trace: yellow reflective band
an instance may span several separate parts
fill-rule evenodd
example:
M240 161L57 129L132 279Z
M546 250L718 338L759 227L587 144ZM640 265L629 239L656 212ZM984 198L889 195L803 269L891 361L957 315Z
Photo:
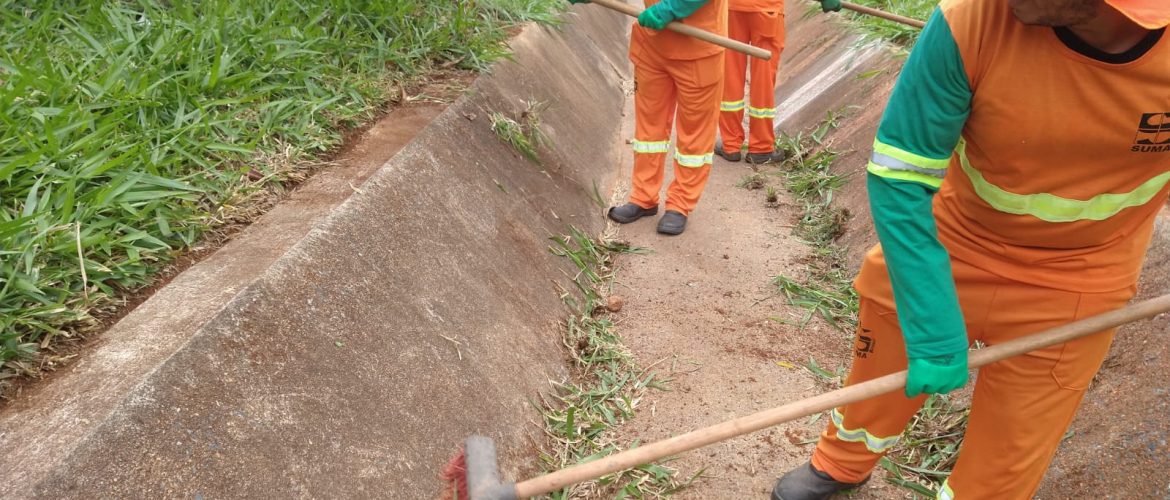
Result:
M978 196L994 208L1002 212L1018 215L1029 215L1048 222L1073 222L1083 220L1105 220L1128 208L1144 205L1152 200L1170 181L1170 170L1148 180L1128 193L1103 193L1086 200L1064 198L1049 193L1019 194L1007 191L987 181L978 170L972 167L965 152L966 143L962 140L957 148L963 170L971 181Z
M909 170L895 170L875 163L871 161L867 165L867 171L873 174L887 179L916 182L937 189L941 186L943 179L935 176Z
M936 499L939 500L954 500L955 494L951 487L949 485L949 479L944 481L937 494Z
M728 112L734 112L743 110L745 107L745 100L741 100L737 101L722 101L720 107L721 111Z
M775 108L762 108L748 107L748 113L749 117L754 118L764 119L771 118L775 118L776 114Z
M871 153L870 163L871 163L889 170L914 172L925 175L941 179L945 177L946 170L927 169L921 168L890 156L875 151Z
M669 141L644 141L634 140L632 143L633 149L635 153L657 154L662 153L667 153L669 148Z
M893 447L900 440L900 435L882 438L873 435L863 428L851 430L844 427L843 416L836 408L831 413L831 418L832 422L837 429L837 437L843 441L852 442L864 443L869 451L876 453L881 453L886 451Z
M940 159L930 158L915 154L881 142L880 140L875 139L873 146L873 152L890 157L914 166L920 169L931 170L944 170L948 167L950 160L950 156Z
M678 164L684 167L695 168L700 168L708 164L711 164L713 160L713 153L709 153L697 155L691 155L681 154L676 150L675 155L675 159Z

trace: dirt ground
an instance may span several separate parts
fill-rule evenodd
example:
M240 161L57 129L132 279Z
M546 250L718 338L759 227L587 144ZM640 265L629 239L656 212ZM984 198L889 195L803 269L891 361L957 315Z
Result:
M794 236L792 228L801 209L781 190L780 202L769 207L762 191L735 187L741 178L754 172L746 163L728 163L717 156L701 202L690 218L684 235L669 238L655 233L657 217L618 227L618 238L653 252L621 257L614 292L627 298L626 307L613 319L640 364L669 377L670 392L649 391L635 419L620 428L618 442L656 440L821 393L827 388L805 366L811 355L819 365L832 369L847 364L851 345L850 336L814 319L803 329L796 325L806 312L788 305L770 280L777 275L804 277L809 249ZM814 422L806 419L720 443L683 455L669 464L687 476L703 468L701 478L676 498L766 498L779 474L804 462L827 419L823 416ZM901 491L879 480L854 498L900 498ZM628 180L632 158L626 158L621 177ZM627 112L625 129L632 132L632 113Z

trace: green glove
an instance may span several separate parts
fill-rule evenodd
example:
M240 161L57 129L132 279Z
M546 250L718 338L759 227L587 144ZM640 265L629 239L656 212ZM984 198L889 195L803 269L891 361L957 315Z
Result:
M638 24L644 27L656 30L663 30L667 24L673 20L673 16L668 8L662 7L668 2L660 2L644 10L637 18Z
M575 4L590 3L590 0L568 0L570 3Z
M908 375L905 390L906 397L912 397L922 394L946 393L961 387L966 384L968 377L968 356L966 351L958 354L926 358L910 358L908 365Z
M821 0L821 7L823 12L833 12L840 11L842 8L841 0Z
M662 0L644 11L638 18L638 22L641 26L661 31L670 22L685 19L711 0Z

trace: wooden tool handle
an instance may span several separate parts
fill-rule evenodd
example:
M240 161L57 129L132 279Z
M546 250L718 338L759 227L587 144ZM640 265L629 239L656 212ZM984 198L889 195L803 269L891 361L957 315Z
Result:
M916 27L922 29L926 23L920 20L890 13L877 9L848 2L841 2L842 7L849 10L873 16Z
M710 444L893 391L905 386L907 371L895 373L767 410L696 430L687 433L548 474L516 484L517 498L526 498L559 490L565 486L592 479L691 450ZM968 364L973 368L1102 331L1165 312L1170 311L1170 294L1120 309L972 352Z
M760 59L767 60L772 57L770 51L725 37L688 25L678 22L667 23L666 29L695 38ZM637 18L643 10L618 0L589 0L594 4Z

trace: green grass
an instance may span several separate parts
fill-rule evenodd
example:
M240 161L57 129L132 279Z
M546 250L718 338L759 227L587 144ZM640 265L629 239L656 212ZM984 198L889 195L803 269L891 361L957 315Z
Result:
M286 182L318 155L336 148L346 130L370 121L402 83L452 68L479 69L507 54L504 43L514 24L531 20L553 22L565 3L560 0L484 0L463 2L315 0L211 0L203 2L165 2L161 0L79 1L0 0L0 366L0 377L36 370L35 356L56 337L74 335L92 326L91 312L148 283L158 270L226 219L257 190Z
M765 201L768 205L773 206L779 204L779 195L774 186L767 186L765 189Z
M651 388L666 390L668 381L659 379L656 374L639 368L603 310L602 292L612 284L614 269L613 257L620 253L637 253L645 251L619 243L592 239L574 227L569 234L552 238L551 252L569 259L579 271L571 278L577 290L564 292L561 297L571 308L562 339L576 367L572 381L554 384L554 394L541 403L544 431L553 443L541 456L547 470L553 470L593 460L621 451L622 444L615 441L610 430L633 417L645 391ZM675 470L661 464L647 464L591 481L569 486L549 496L554 499L610 497L615 498L655 498L665 496L684 488L698 478L701 471L682 479Z
M862 31L869 35L885 39L900 45L908 47L914 45L921 30L918 28L868 15L841 10L841 12L851 18ZM875 8L891 13L920 20L926 21L937 5L939 1L931 0L852 0L857 4Z
M915 44L922 29L881 18L851 11L843 8L839 13L847 19L855 31L863 35L859 43L863 44L876 39L888 41L907 49ZM938 4L937 0L851 0L857 4L882 10L891 13L920 20L925 22ZM809 2L804 13L805 17L823 15L819 2Z

